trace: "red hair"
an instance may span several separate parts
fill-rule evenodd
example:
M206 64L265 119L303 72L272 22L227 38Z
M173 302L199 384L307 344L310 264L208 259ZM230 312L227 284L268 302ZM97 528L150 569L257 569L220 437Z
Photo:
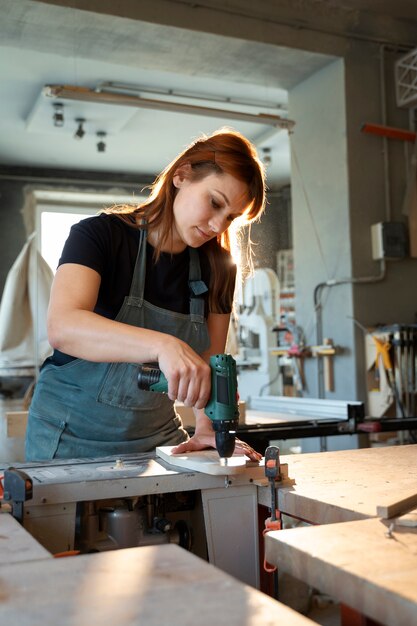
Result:
M150 196L138 206L120 206L107 209L106 212L114 212L123 215L135 215L139 224L141 219L145 219L148 230L158 230L158 242L155 248L156 257L158 257L164 244L169 241L172 234L174 222L173 206L176 193L173 179L178 169L184 166L191 167L190 177L192 181L200 180L210 174L229 174L247 185L248 202L243 215L238 222L243 225L249 224L260 217L265 207L265 175L263 166L252 143L239 132L227 129L221 129L208 136L204 135L195 140L163 170L150 187ZM236 269L230 257L230 233L227 229L223 234L203 245L202 248L209 258L211 269L211 278L209 304L211 312L222 312L225 303L231 301L230 292L233 288ZM231 268L225 276L225 264Z

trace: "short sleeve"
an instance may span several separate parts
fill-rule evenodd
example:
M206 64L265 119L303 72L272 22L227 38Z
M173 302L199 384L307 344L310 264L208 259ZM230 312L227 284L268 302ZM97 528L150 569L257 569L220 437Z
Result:
M110 258L111 248L111 233L109 221L98 215L83 220L72 226L68 237L65 243L59 262L58 266L68 263L74 263L92 268L102 276L106 273L108 259Z

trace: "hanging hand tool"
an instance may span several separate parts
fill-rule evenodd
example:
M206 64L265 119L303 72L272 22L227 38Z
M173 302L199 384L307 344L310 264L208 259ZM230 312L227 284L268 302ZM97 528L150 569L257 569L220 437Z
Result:
M379 338L372 334L372 338L375 343L376 351L375 365L378 370L379 364L379 360L381 360L387 379L390 388L394 396L402 417L405 417L405 413L402 401L399 394L395 379L394 368L391 356L392 345L389 340Z
M210 418L215 432L216 448L219 454L221 465L227 465L227 459L232 456L235 448L236 431L239 421L239 415L236 362L230 354L218 354L210 357L211 379L211 395L209 401L204 410L206 415ZM168 383L166 378L158 367L141 365L138 372L138 387L143 390L164 393L168 392Z

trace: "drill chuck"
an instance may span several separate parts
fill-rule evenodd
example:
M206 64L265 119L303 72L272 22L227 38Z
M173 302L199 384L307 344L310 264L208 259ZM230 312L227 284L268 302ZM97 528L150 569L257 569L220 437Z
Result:
M229 458L233 455L235 447L237 422L226 421L228 422L213 421L213 428L215 432L215 436L216 448L221 459L225 459Z

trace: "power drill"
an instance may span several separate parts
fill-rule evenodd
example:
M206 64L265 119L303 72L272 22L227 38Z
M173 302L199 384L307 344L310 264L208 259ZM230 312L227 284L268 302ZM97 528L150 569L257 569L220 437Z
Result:
M219 454L221 465L227 465L227 459L232 456L235 448L236 430L239 420L236 362L230 354L218 354L210 357L209 363L211 370L211 394L210 399L204 410L206 415L211 419L215 434L216 448ZM164 393L168 392L168 383L166 378L159 368L155 366L140 365L138 375L138 387L143 390Z

